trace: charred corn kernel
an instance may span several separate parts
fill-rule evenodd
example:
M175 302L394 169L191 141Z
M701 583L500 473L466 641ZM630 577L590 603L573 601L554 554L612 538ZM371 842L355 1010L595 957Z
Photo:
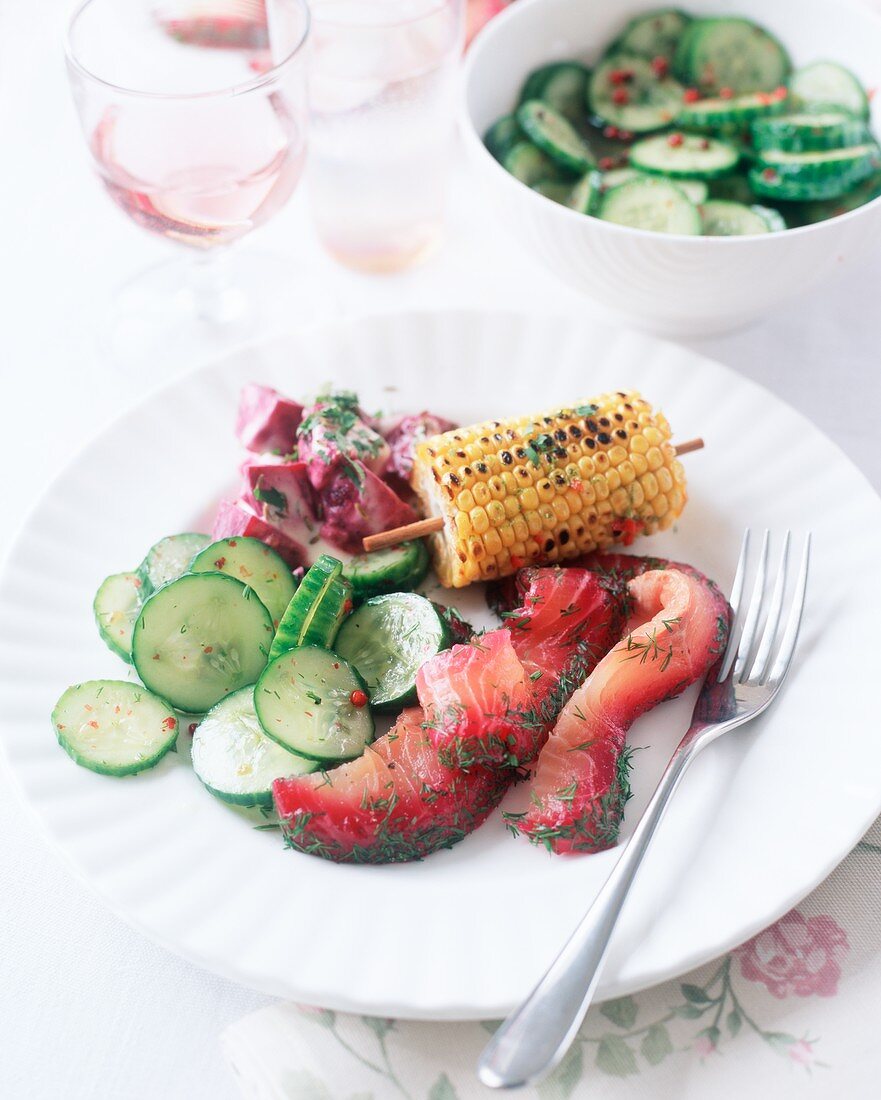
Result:
M635 533L651 534L673 524L687 500L684 472L672 449L668 422L635 392L619 392L537 416L489 422L427 439L417 444L412 479L426 514L444 517L444 529L431 539L435 565L442 584L452 587L511 574L525 564L560 561L610 545Z

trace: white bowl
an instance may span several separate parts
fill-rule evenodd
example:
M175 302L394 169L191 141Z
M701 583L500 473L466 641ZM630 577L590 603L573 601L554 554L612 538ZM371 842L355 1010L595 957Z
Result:
M469 157L492 207L518 240L558 276L631 324L667 335L700 335L730 330L754 321L853 263L881 238L881 198L827 222L770 235L739 238L712 238L665 235L622 227L571 211L529 189L504 170L486 150L481 137L496 119L512 109L525 76L533 69L549 61L577 57L591 65L628 19L659 4L659 0L517 0L478 35L467 56L461 103L462 127ZM881 85L881 21L865 9L842 0L683 0L681 7L696 15L733 14L748 16L778 35L798 65L826 57L851 68L869 89ZM876 106L872 117L878 132L879 114Z

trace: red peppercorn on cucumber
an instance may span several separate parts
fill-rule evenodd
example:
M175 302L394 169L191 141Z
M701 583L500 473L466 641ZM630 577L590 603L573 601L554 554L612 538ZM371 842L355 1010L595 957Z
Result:
M637 393L620 391L541 414L459 428L427 440L418 445L411 479L426 514L444 517L444 528L431 539L435 568L444 586L461 587L477 580L490 580L511 574L524 565L556 562L669 527L681 513L687 498L683 465L676 459L667 420Z

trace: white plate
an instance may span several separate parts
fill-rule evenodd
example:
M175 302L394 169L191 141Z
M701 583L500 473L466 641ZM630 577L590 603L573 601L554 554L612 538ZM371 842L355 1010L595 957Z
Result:
M605 388L638 387L668 413L679 440L702 434L708 447L687 459L692 499L676 531L651 541L651 551L692 562L729 585L743 526L815 531L815 562L803 642L784 696L765 719L717 744L698 762L682 785L626 911L601 987L603 997L632 991L679 973L733 946L787 910L831 870L881 810L881 745L874 714L881 593L871 579L881 558L881 502L834 444L783 403L725 368L668 344L578 321L497 314L440 313L377 317L316 330L209 365L155 395L98 436L53 484L25 525L0 583L0 733L14 777L47 833L75 868L124 918L187 959L266 992L340 1009L425 1018L487 1017L502 1014L527 992L595 893L616 856L556 858L506 834L498 815L457 847L418 864L385 867L339 866L285 850L275 832L258 831L200 787L181 753L131 781L105 778L74 766L55 744L48 713L64 686L84 678L125 674L97 637L90 614L91 596L104 574L137 564L146 546L164 533L198 527L234 480L239 453L232 432L237 389L254 378L301 396L327 379L359 390L368 408L432 409L464 422L567 402ZM694 694L656 710L634 728L636 786L624 833L630 828L689 716Z

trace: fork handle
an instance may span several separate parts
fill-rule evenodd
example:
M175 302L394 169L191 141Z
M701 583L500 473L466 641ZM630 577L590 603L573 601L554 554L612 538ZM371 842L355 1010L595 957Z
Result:
M693 727L685 737L669 763L637 827L595 900L554 962L523 1004L510 1015L485 1048L478 1063L478 1076L485 1085L496 1088L514 1088L535 1081L557 1065L576 1035L594 995L615 926L639 867L670 801L687 768L705 743L695 736L700 731Z

